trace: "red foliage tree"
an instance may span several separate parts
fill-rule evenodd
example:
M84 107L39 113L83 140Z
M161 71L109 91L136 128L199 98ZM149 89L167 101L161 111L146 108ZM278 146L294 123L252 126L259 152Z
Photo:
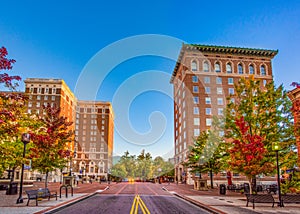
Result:
M239 130L241 134L240 139L236 139L233 141L232 146L229 150L230 155L230 159L229 164L233 170L236 170L243 173L248 179L251 184L252 178L261 173L271 172L274 168L273 164L269 162L263 162L264 157L268 152L263 142L263 137L256 135L251 135L249 131L250 128L243 116L235 121L236 126Z

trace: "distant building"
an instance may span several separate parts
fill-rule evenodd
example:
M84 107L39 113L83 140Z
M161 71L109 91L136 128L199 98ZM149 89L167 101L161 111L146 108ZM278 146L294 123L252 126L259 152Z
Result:
M255 79L261 80L261 84L265 85L268 82L273 80L271 59L277 54L277 51L260 49L242 48L188 44L183 44L170 81L173 85L174 101L174 141L175 153L174 157L175 167L175 175L178 181L185 181L192 183L190 175L181 163L186 162L189 152L189 146L193 145L195 140L200 134L200 132L211 128L213 115L222 116L227 103L226 99L230 94L234 94L234 84L238 82L241 77L246 77L252 74ZM223 136L222 130L219 134Z
M76 118L75 127L75 144L76 158L74 159L78 164L80 174L88 175L92 175L99 176L107 178L107 174L112 166L113 138L114 120L112 107L109 102L91 101L78 101L77 106Z
M69 122L73 122L71 128L75 133L75 141L74 141L66 146L75 154L65 171L69 171L71 170L76 174L95 176L103 176L107 178L107 174L112 165L113 139L113 131L114 127L112 106L109 102L93 101L78 101L73 93L62 79L27 78L25 81L25 92L29 97L27 109L27 113L33 113L38 115L42 115L43 106L49 104L52 106L60 107L61 111L61 116L67 117Z

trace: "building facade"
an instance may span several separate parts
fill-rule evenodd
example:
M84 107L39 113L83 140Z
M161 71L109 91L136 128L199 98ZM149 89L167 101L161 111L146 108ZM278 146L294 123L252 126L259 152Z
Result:
M77 106L76 114L75 131L75 147L76 155L74 159L74 164L73 171L80 174L84 176L86 175L96 177L101 177L101 179L107 179L107 176L112 166L113 138L114 118L111 103L107 102L103 102L83 101L78 101Z
M185 181L188 183L193 183L190 173L181 164L187 160L189 152L189 147L194 145L194 141L201 132L211 128L213 116L222 116L227 103L226 97L234 93L234 84L238 82L241 77L247 77L251 75L256 79L261 80L262 86L273 80L272 67L271 61L278 51L257 49L216 46L199 45L195 44L183 44L170 81L173 85L174 101L174 141L175 153L174 157L175 165L175 176L178 181ZM222 130L219 134L223 136Z
M68 119L68 121L73 122L72 126L69 128L75 132L74 141L68 144L66 148L73 152L69 164L64 171L65 172L71 171L75 174L82 176L102 176L107 178L107 174L112 166L113 138L113 131L114 127L112 106L109 102L91 101L78 101L74 94L62 79L27 78L25 81L25 92L28 97L27 112L39 115L41 116L43 112L43 106L49 104L52 106L60 107L61 111L60 114ZM52 179L55 180L60 180L61 172L53 172Z

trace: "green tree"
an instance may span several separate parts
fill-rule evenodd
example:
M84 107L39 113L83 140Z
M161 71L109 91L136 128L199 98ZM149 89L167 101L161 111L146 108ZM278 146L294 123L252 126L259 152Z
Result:
M145 180L149 178L151 173L152 163L152 158L150 153L145 153L145 150L142 150L141 154L137 156L137 164L136 177L138 177L142 179L143 180Z
M60 116L60 108L52 107L48 104L49 105L43 107L44 116L39 118L43 125L37 132L32 134L32 140L34 145L31 149L32 167L37 170L41 172L46 174L45 187L47 187L47 183L48 173L56 169L66 165L70 156L72 156L68 145L73 141L74 135L73 131L69 129L73 122L68 122L66 117Z
M291 152L295 143L291 110L291 103L286 94L282 86L275 88L273 81L263 87L261 81L251 78L241 78L235 88L235 94L229 97L224 119L227 144L227 151L230 155L230 160L228 163L231 169L244 174L248 177L254 188L256 187L256 176L262 173L266 174L275 172L275 154L272 150L272 142L280 142L282 149L280 153L281 159L284 159L285 155ZM288 165L292 163L284 163ZM262 156L255 156L258 154Z

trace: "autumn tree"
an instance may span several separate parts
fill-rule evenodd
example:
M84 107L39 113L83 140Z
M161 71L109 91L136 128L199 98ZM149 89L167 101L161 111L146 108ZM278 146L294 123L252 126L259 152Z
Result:
M45 186L47 186L48 173L58 168L64 167L67 163L70 156L70 149L68 145L73 141L74 132L69 129L73 122L68 122L67 118L60 115L60 108L56 107L52 107L48 104L49 105L43 107L44 115L39 119L44 125L39 129L37 133L32 133L32 139L34 146L31 148L32 168L46 174Z
M0 175L7 169L12 170L12 174L11 181L13 181L14 170L23 163L23 144L21 141L21 136L24 131L28 131L28 123L30 123L31 119L25 112L25 104L27 100L23 93L16 92L16 87L18 86L18 82L22 79L18 76L12 76L5 72L11 70L16 60L7 58L8 52L3 46L0 50L0 71L4 73L0 73L0 84L4 86L7 91L0 92L0 158Z
M229 97L224 119L227 144L227 151L230 155L229 167L237 172L243 173L248 177L254 188L256 187L255 179L258 174L265 173L263 174L273 173L275 169L275 154L272 150L272 142L280 142L282 150L280 151L281 165L290 165L285 157L293 152L295 141L293 130L293 126L291 110L291 103L286 94L282 86L275 88L274 83L271 82L263 86L259 80L254 80L251 75L249 79L241 78L235 86L235 94Z

